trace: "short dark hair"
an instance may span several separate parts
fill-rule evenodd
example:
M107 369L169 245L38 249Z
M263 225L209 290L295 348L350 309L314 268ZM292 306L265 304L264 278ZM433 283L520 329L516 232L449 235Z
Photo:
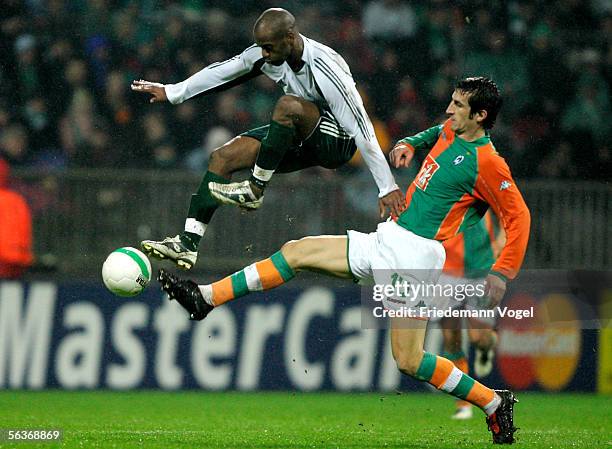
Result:
M456 83L455 89L469 95L468 100L472 114L483 109L487 111L487 116L482 123L483 129L491 129L494 125L498 113L502 105L502 100L497 85L491 79L484 77L469 77L461 80Z

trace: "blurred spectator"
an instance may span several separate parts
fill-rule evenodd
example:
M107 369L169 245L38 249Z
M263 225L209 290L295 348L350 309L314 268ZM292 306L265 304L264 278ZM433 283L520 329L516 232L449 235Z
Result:
M547 22L541 22L529 31L528 56L528 63L531 95L529 101L530 109L538 110L553 123L557 120L562 108L567 102L567 96L569 95L571 75L565 64L562 51L553 45L553 31Z
M132 155L135 157L133 162L138 162L140 167L161 168L171 168L176 167L179 161L177 149L169 132L169 128L163 115L159 112L149 112L143 119L141 124L144 134L144 138L139 153Z
M94 101L92 95L86 89L77 89L72 97L72 101L66 114L60 121L60 140L71 165L83 167L87 167L104 165L104 160L113 156L105 153L100 154L95 151L98 146L100 136L99 129L105 126L104 121L101 116L96 115Z
M417 32L418 26L417 17L413 8L410 2L398 0L375 0L370 2L365 6L362 19L364 32L367 37L374 39L379 39L387 41L394 41L414 38Z
M30 210L24 198L19 194L13 191L8 187L9 165L0 158L0 279L15 279L21 277L32 264L33 260L32 249L32 223Z
M25 128L18 124L11 124L5 128L0 135L0 157L9 163L12 167L24 167L30 165L32 156L29 147L29 139Z
M177 106L175 113L175 119L171 122L172 136L178 145L180 156L185 154L190 150L201 144L201 127L197 109L195 102L185 102Z
M199 174L205 173L207 169L208 163L211 153L234 137L234 134L226 128L220 126L212 128L205 134L202 146L195 148L188 153L184 161L184 165L186 168Z
M578 64L577 69L580 75L577 84L577 90L568 100L568 104L561 119L561 128L564 134L575 149L573 156L574 164L578 167L580 176L589 179L599 172L601 163L600 156L605 156L606 152L601 150L608 142L612 127L608 118L612 111L609 88L607 83L600 72L601 68L599 53L593 49L587 49L578 56ZM603 173L604 177L609 178L609 174Z
M30 34L24 34L17 38L14 45L17 65L17 71L18 89L20 98L23 103L42 90L42 85L39 61L36 46L36 39Z
M518 114L526 104L528 99L529 76L527 68L527 60L524 53L518 49L510 47L507 41L507 36L503 30L497 28L489 31L484 37L484 44L485 48L481 51L470 53L465 58L464 75L471 76L479 74L493 78L501 90L503 97L512 100L504 102L503 113Z
M57 141L56 130L53 125L55 125L54 121L51 119L45 98L41 95L30 98L24 105L21 112L23 119L29 130L32 146L36 150L43 150L48 148L57 146Z

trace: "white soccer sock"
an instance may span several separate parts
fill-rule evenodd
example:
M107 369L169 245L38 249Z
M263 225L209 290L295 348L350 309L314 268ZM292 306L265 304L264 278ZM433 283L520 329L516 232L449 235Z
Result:
M186 218L184 230L191 233L199 235L199 236L203 236L208 225L199 221L194 218Z
M204 285L198 285L198 287L206 303L212 306L216 306L215 305L212 300L212 285L208 284Z
M274 173L274 170L264 169L260 167L255 164L254 168L253 169L253 176L257 179L263 182L268 182L271 178Z
M496 392L493 399L493 400L483 408L483 411L488 415L486 416L491 416L497 409L501 403L501 398Z

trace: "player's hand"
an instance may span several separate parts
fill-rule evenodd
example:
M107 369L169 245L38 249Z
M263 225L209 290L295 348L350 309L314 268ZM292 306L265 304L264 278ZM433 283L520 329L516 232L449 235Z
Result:
M167 101L168 99L166 95L165 89L163 84L159 83L151 82L143 80L134 80L131 85L131 88L133 91L147 93L153 96L149 99L150 103Z
M389 210L392 216L398 217L402 213L405 208L405 204L404 197L400 189L397 189L392 191L383 197L379 199L379 204L380 218L384 218L387 212L387 208Z
M490 299L490 303L489 307L493 308L499 305L504 296L506 289L506 282L499 277L490 273L485 280L485 293Z
M397 143L394 147L389 154L389 158L391 163L393 167L398 168L407 167L409 166L414 155L414 151L408 144L404 143Z

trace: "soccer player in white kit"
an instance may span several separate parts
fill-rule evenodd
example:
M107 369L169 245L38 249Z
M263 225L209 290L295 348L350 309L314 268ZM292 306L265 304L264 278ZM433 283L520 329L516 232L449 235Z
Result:
M299 33L293 16L284 9L272 8L264 12L256 21L253 32L255 43L236 56L228 60L212 64L185 80L176 84L163 84L135 80L131 86L134 91L152 94L150 102L167 101L177 105L195 96L225 90L263 74L275 81L286 93L276 103L270 124L245 132L214 151L209 160L208 169L197 192L192 197L184 231L175 237L169 237L161 241L146 240L141 243L143 250L150 256L170 259L181 268L189 269L196 263L198 245L219 203L235 205L248 209L258 209L262 203L264 189L275 172L290 172L313 166L320 166L331 169L339 167L350 160L358 147L378 187L381 218L387 208L398 217L404 207L403 198L382 152L348 66L342 57L332 49ZM253 168L251 179L238 183L229 183L233 173L246 168Z

